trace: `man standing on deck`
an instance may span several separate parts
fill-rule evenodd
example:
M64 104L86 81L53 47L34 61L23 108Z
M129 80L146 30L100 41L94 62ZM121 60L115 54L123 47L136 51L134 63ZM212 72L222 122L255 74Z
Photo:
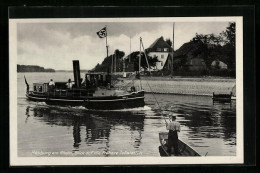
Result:
M179 123L174 120L176 120L176 116L172 115L170 115L170 116L172 120L169 124L166 121L166 127L168 131L169 129L168 138L168 147L167 152L168 152L170 156L172 152L172 147L174 150L174 155L177 156L179 155L178 142L178 132L180 132L180 125Z
M69 79L66 85L68 89L72 89L73 83L72 85L71 79Z
M51 80L50 78L49 87L50 91L53 91L55 87L55 83L52 78Z

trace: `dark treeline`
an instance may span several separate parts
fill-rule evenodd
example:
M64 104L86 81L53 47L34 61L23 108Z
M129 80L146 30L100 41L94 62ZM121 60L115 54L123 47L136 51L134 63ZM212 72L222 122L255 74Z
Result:
M113 56L113 61L114 67L112 68L116 68L116 71L122 71L123 68L122 59L123 58L125 54L124 52L117 49L114 54L111 55L105 58L101 64L98 63L94 68L93 71L100 72L108 72L106 71L111 70L112 58Z
M125 54L124 52L117 49L115 53L105 58L101 64L98 63L93 70L93 71L100 72L106 72L112 68L112 58L113 56L113 61L114 67L113 65L113 70L114 72L116 67L116 72L122 72L123 70L123 63L125 63L125 71L138 71L139 67L139 56L141 55L141 67L147 70L147 65L144 53L142 51L141 53L138 51L133 52L129 55L123 59L123 58ZM154 67L158 61L157 57L151 57L146 54L147 56L148 62L150 67Z
M139 69L139 60L140 54L141 56L141 60L140 65L143 69L148 70L148 68L144 52L141 52L141 54L140 53L139 51L134 51L136 52L133 52L125 58L125 62L126 68L130 65L133 64L134 70L134 71L138 71ZM146 54L149 66L151 67L149 68L154 67L156 66L156 62L158 62L158 58L156 57L154 57L148 56L148 52L146 50Z
M235 77L236 67L236 56L235 52L236 48L235 46L236 36L236 23L229 23L229 26L223 31L217 35L213 34L200 34L196 33L195 37L190 40L190 42L184 43L179 49L174 52L173 59L173 75L182 76L202 76L206 75L213 76L226 76ZM193 71L190 63L192 59L202 59L205 64L205 68L202 68L198 70ZM163 70L154 74L155 75L171 75L171 68L164 68ZM220 68L220 62L226 63L227 68L223 69ZM216 62L214 66L211 64L215 61ZM196 65L202 65L201 63Z
M55 72L55 70L50 68L44 69L46 68L34 65L19 65L18 63L17 68L17 72Z
M228 27L227 26L226 31L221 32L219 35L209 34L208 35L198 34L191 40L193 41L202 43L203 46L200 47L194 55L203 54L204 54L204 59L207 66L209 67L209 65L212 61L217 59L221 61L225 62L230 70L235 70L235 43L236 37L235 39L236 33L236 27L235 23L230 23Z

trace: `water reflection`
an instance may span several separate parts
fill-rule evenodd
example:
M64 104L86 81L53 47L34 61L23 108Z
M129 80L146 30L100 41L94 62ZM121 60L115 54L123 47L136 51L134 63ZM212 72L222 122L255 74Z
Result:
M123 129L128 129L131 133L131 141L134 141L133 146L134 148L138 148L140 145L142 137L142 132L144 128L144 122L145 114L140 112L136 113L128 111L120 112L113 111L109 112L96 112L83 110L73 109L61 109L53 107L43 106L37 106L33 107L27 106L25 116L26 114L26 123L31 116L35 118L39 121L51 126L62 126L73 127L73 138L74 142L73 145L74 151L78 151L82 142L85 142L88 146L92 144L101 143L106 143L106 151L109 147L109 139L111 130L115 130L121 126L123 126ZM82 139L82 133L86 133L84 139ZM81 130L85 128L85 132ZM136 131L138 135L135 135Z
M112 151L141 151L146 156L159 156L158 149L159 142L158 137L159 132L166 131L165 124L162 112L177 114L177 121L181 123L182 130L179 135L181 139L198 151L203 155L207 152L211 155L234 155L236 151L236 117L235 102L231 105L221 103L213 104L210 97L197 96L159 95L155 95L160 104L160 109L156 104L152 95L146 94L146 103L150 109L127 110L113 111L89 111L80 107L66 107L48 106L44 104L38 104L31 102L24 102L19 108L23 116L20 116L19 137L21 152L24 155L34 149L52 150L57 151L61 150L76 151L103 151L107 152ZM41 133L42 139L36 141L38 133ZM110 156L105 154L101 156ZM57 141L53 142L54 138Z
M187 127L186 132L184 138L188 138L189 141L196 141L197 145L203 139L211 140L218 139L223 139L226 145L236 145L236 103L234 99L231 103L221 102L213 102L212 97L198 96L169 95L157 94L159 95L156 95L162 109L168 113L172 112L177 115L177 119L181 124L182 126ZM153 102L152 98L148 98L148 101L151 105ZM205 146L206 143L201 142L201 145L196 146ZM156 112L160 113L160 109L156 109ZM206 144L210 146L215 144Z

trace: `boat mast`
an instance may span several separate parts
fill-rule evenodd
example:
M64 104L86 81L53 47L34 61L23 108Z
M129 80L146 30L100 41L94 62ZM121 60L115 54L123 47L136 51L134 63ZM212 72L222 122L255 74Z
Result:
M171 76L173 76L173 59L174 45L174 27L175 23L173 23L173 34L172 47L172 51L171 62L172 60L171 67Z
M144 53L147 65L149 73L150 73L150 77L151 75L151 73L150 68L146 54L142 40L141 36L140 38L141 46L142 46Z
M106 44L107 56L107 60L108 58L108 47L109 47L107 43L108 32L107 25L105 25L106 31ZM112 74L113 70L113 68L112 70L113 66L113 56L112 58L111 71Z
M107 49L107 58L108 58L108 45L107 45L107 37L108 37L108 34L106 35L106 49ZM109 31L107 30L107 26L106 26L106 31ZM107 32L108 33L108 32Z
M115 57L114 61L115 65L114 63L114 72L116 72L116 57L117 59L116 54L116 49L114 53L114 59Z
M142 89L141 77L140 73L141 69L141 36L140 38L140 45L139 58L139 65L138 74L140 82L140 88Z
M138 71L140 75L141 65L141 40L142 38L140 36L140 45L139 58L139 68Z
M130 49L129 60L129 64L131 61L131 35L130 37Z

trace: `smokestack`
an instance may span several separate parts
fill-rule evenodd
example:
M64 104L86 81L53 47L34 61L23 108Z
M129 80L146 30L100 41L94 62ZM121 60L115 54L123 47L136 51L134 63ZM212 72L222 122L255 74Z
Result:
M73 60L73 68L74 78L75 86L77 87L81 87L80 75L80 71L79 60Z

